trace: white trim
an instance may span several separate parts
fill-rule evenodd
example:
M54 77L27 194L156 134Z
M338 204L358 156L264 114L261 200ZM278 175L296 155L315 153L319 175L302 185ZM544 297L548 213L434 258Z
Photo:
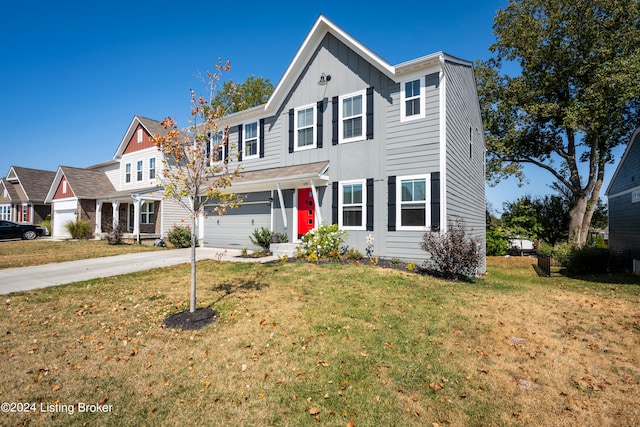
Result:
M446 230L446 225L448 221L447 216L447 132L446 133L447 125L446 84L445 68L445 58L441 53L440 58L441 68L439 74L439 117L440 145L439 149L440 187L440 227L441 231Z
M430 203L431 199L430 182L430 174L422 174L420 175L416 175L400 176L396 177L396 230L419 231L426 231L430 230L431 220ZM425 180L425 198L424 202L425 208L425 226L402 226L402 208L403 204L402 199L402 182L410 180ZM405 202L405 204L419 204L423 201L414 202Z
M607 195L608 198L612 198L621 196L638 191L640 190L640 184L639 186L633 187L629 189L621 191L617 193Z
M315 149L317 146L317 109L315 104L309 104L294 109L294 151L302 151L311 149ZM307 110L312 109L313 118L312 119L313 122L311 126L312 132L312 144L301 147L300 148L299 143L298 134L300 129L298 123L298 113L303 110ZM309 125L303 128L308 129Z
M340 96L338 102L338 140L339 144L365 140L367 132L367 122L366 118L367 114L366 90L360 91ZM362 131L361 135L348 138L344 138L344 122L345 120L343 108L343 103L345 99L354 98L359 96L361 97L361 113L347 117L346 119L352 119L360 117L362 122Z
M338 186L338 228L344 230L355 230L359 231L366 230L367 206L367 193L366 179L361 179L359 180L339 181ZM361 226L344 226L343 223L344 194L343 190L345 185L361 185L361 191L362 199L359 204L362 210ZM359 205L352 203L350 206Z
M242 127L243 136L242 143L242 161L250 159L259 158L260 131L260 127L259 120L255 121L249 122L243 124ZM248 125L253 125L254 123L256 126L256 137L254 138L250 138L252 142L255 139L256 153L251 155L246 154L247 141L246 134L246 129Z
M633 144L636 139L640 134L640 126L632 135L626 148L619 162L607 188L605 192L608 197L613 197L616 195L608 195L612 187L627 156L630 151Z
M405 79L400 82L400 122L408 122L426 118L426 81L425 77L422 73L421 75ZM414 114L410 116L406 116L406 103L407 99L406 94L406 83L417 81L419 81L419 94L417 98L419 99L420 111L418 114ZM409 99L414 99L417 97L413 96Z

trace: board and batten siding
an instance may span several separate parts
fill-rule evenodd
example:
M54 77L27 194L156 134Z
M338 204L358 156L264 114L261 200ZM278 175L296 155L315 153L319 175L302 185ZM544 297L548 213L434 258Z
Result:
M480 110L472 67L457 63L445 61L446 97L446 165L445 169L446 179L446 204L447 222L461 218L465 220L468 233L479 241L482 254L481 272L485 272L486 232L485 164L485 148ZM446 228L446 222L441 227Z

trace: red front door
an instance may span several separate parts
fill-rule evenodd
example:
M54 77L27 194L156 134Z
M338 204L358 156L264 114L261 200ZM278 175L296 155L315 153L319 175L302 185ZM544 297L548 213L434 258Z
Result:
M313 194L311 188L302 188L298 190L298 238L305 234L315 226L315 206L313 198Z

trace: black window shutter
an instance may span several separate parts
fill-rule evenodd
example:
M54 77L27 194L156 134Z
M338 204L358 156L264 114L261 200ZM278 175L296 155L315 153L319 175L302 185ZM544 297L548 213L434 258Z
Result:
M224 161L227 162L228 160L229 152L228 154L229 144L229 127L227 126L224 131L220 149L222 154L219 156L219 157L222 161L222 155L224 156ZM222 150L225 151L222 153Z
M318 101L317 104L317 148L323 148L323 117L324 105L324 101Z
M396 176L389 176L388 179L388 231L396 231Z
M211 160L211 156L212 142L213 144L212 138L210 132L208 135L206 149L206 159L208 160L207 164L208 162L210 165Z
M264 152L265 146L264 148L265 143L264 139L265 137L264 133L265 125L265 120L263 117L259 122L260 131L259 142L259 158L263 158L265 153Z
M289 113L289 153L293 153L294 151L294 131L295 133L294 126L294 110L290 108Z
M366 215L366 231L373 231L374 211L374 179L370 178L366 180L366 198L367 196L366 205L367 212Z
M338 224L338 182L333 182L332 185L332 224Z
M374 88L369 86L366 91L366 110L367 108L366 117L366 127L367 125L366 138L368 140L373 139L374 135L374 130L373 132L374 124L373 120L374 114L374 109L373 96Z
M431 227L432 231L440 231L440 173L436 172L431 174Z
M339 98L336 96L332 98L332 145L338 145L338 106Z
M237 130L238 128L238 161L242 161L243 147L243 125L238 125Z

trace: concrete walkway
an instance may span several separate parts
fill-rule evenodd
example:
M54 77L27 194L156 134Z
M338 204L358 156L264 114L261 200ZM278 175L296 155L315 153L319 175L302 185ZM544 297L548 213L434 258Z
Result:
M186 263L190 262L190 248L144 252L66 262L0 270L0 295L4 295L14 292L19 292L99 278L124 274ZM207 248L197 248L197 260L210 259L238 262L269 262L277 259L276 257L252 258L235 258L240 254L240 250Z

